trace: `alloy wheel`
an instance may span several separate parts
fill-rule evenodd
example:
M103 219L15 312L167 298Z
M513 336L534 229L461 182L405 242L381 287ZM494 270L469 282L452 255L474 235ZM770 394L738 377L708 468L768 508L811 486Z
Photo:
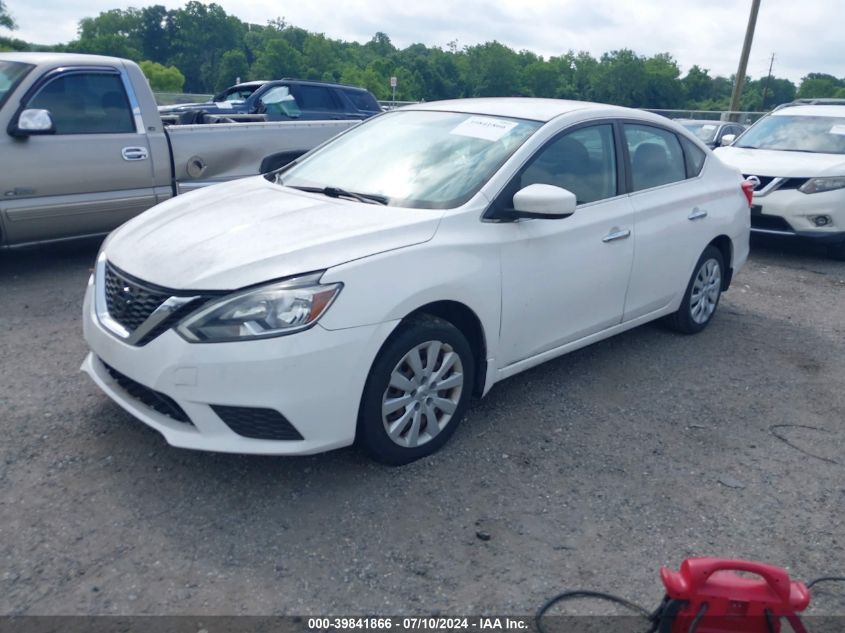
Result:
M711 317L717 306L721 290L721 268L719 263L716 259L712 258L706 260L699 269L695 279L690 297L690 314L694 322L700 325L705 324Z
M389 384L382 397L382 420L388 436L395 444L408 448L418 447L430 441L440 433L450 421L459 404L464 386L464 372L460 357L449 344L434 340L419 344L406 353L391 372Z

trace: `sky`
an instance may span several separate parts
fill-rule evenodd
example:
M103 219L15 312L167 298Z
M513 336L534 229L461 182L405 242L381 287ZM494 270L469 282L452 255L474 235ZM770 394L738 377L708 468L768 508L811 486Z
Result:
M381 0L309 0L287 3L276 0L217 0L226 11L250 23L264 24L267 20L282 16L288 23L332 38L367 42L378 30L388 34L395 46L402 48L416 42L444 47L456 40L459 47L496 40L516 50L526 49L548 58L571 50L585 50L596 56L614 49L629 48L644 56L668 51L686 72L693 63L727 77L736 71L752 0L459 0L391 1ZM843 0L762 0L747 74L756 78L767 75L771 54L775 54L773 74L797 82L809 72L823 72L845 78L845 39L841 33ZM109 9L162 4L171 9L184 4L184 0L6 0L6 6L20 27L14 36L32 42L47 44L65 42L75 38L78 20Z

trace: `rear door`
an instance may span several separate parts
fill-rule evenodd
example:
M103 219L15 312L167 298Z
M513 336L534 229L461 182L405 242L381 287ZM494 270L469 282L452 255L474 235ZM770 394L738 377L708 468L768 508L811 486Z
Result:
M625 150L630 178L630 200L635 212L635 254L623 320L628 321L664 308L681 296L685 290L693 267L711 238L708 204L712 199L698 176L704 161L704 152L686 139L681 140L673 131L649 124L624 123Z
M310 84L291 84L290 89L301 110L300 120L316 120L339 119L345 118L343 105L330 87Z
M49 72L26 94L23 108L48 109L54 122L55 134L22 138L8 147L10 156L4 157L2 180L4 195L0 203L7 243L22 243L108 232L133 216L155 204L152 162L147 138L130 85L118 69L103 66Z

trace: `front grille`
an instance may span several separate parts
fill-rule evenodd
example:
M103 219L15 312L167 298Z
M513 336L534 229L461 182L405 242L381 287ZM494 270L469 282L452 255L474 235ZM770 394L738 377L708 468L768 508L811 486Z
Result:
M798 189L807 181L807 178L802 178L782 178L780 182L775 189L779 190ZM760 181L760 185L754 189L756 193L765 189L777 178L770 176L756 176ZM743 177L747 179L751 175L747 174L743 174Z
M266 408L240 407L216 405L211 405L212 409L229 428L237 434L249 438L268 440L303 440L304 438L282 414L275 410Z
M760 182L760 186L756 187L755 191L760 191L766 188L773 181L775 177L769 176L756 176ZM743 174L743 177L747 179L747 178L751 176L750 174Z
M177 421L188 424L192 424L191 420L180 406L171 398L165 394L153 390L139 383L119 372L101 360L105 368L118 385L129 395L150 408Z
M136 345L143 346L176 325L186 316L197 309L207 301L208 297L198 297L198 298L183 305L172 312L141 338Z
M793 233L795 232L790 225L782 218L778 216L757 214L751 214L751 229L772 230Z
M169 298L172 294L155 290L136 281L107 263L105 270L105 288L106 306L110 317L120 324L131 333L136 329L160 306Z

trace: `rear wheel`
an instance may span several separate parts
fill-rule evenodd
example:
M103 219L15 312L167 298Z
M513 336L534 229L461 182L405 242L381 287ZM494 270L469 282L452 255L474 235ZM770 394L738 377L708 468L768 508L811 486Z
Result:
M402 325L385 345L373 365L364 390L359 416L357 440L369 455L379 462L394 465L405 464L435 452L449 439L463 416L471 395L474 376L474 358L469 345L462 333L449 322L435 317L422 316Z
M725 268L722 254L720 250L713 246L708 246L701 255L695 267L678 311L667 318L666 322L671 328L683 333L692 334L702 331L709 323L714 315L720 299Z

